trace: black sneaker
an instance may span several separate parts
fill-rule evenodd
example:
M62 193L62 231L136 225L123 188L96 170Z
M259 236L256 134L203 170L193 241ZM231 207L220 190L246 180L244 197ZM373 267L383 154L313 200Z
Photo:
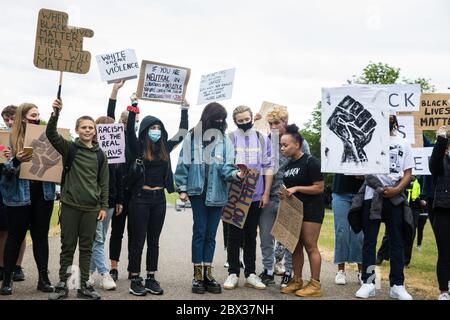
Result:
M82 299L95 300L100 300L101 298L101 296L97 293L92 285L87 285L77 290L77 297Z
M147 278L145 282L145 287L146 291L154 295L161 295L165 292L164 291L160 286L159 282L154 279L156 278Z
M25 279L25 275L24 275L22 267L18 265L16 265L14 271L13 281L16 282L24 281Z
M289 272L285 272L282 277L281 279L280 286L282 288L287 287L288 284L292 278L292 276Z
M274 275L269 276L266 269L264 269L264 270L259 276L262 282L267 286L271 284L275 284L274 277Z
M143 279L140 277L133 277L131 280L129 291L129 293L134 295L137 296L145 296L147 291L144 285L143 284Z
M111 269L109 273L110 273L111 278L116 282L118 279L118 270L116 269Z
M59 300L64 299L68 297L68 293L69 291L67 286L65 282L59 282L56 286L54 292L50 293L48 299L51 300Z

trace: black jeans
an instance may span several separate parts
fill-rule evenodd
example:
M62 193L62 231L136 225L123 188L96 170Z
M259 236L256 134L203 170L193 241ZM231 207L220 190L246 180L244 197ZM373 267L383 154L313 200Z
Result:
M166 214L166 200L164 190L142 190L131 199L128 216L128 221L131 233L130 239L129 260L128 271L132 273L140 273L142 252L145 241L147 238L147 247L146 268L148 272L153 272L157 270L159 251L159 240Z
M244 245L243 249L245 270L245 278L256 271L255 261L256 259L256 244L257 230L259 219L261 213L260 202L256 201L251 203L243 229L241 229L233 225L229 224L229 234L227 251L228 257L229 268L228 270L229 274L236 274L238 277L240 273L240 266L239 253L242 240L242 236L244 239Z
M6 207L8 218L8 237L5 246L4 268L5 272L13 272L17 260L19 255L21 245L29 228L33 243L33 252L38 271L43 271L48 269L49 248L48 243L48 235L50 222L52 214L54 201L48 201L44 200L43 187L41 182L34 182L30 181L30 191L31 205L18 207Z
M385 222L389 245L390 259L390 273L389 277L391 286L404 284L404 276L403 272L404 266L404 254L403 231L403 211L402 204L398 206L394 206L389 199L383 199L382 214L382 220ZM363 268L362 279L364 283L368 283L368 279L375 274L376 250L377 238L379 231L381 220L369 220L371 200L365 200L363 212L363 230L364 234L363 253ZM376 277L372 277L373 283Z
M110 260L120 261L120 257L122 245L122 241L129 209L130 199L127 197L125 197L123 205L123 209L120 215L113 214L111 221L111 232L109 248L109 254ZM128 248L130 248L130 238L131 234L130 225L128 222L127 226L128 240Z
M225 250L226 250L228 246L229 232L229 228L230 224L226 222L222 221L223 231L224 246ZM242 234L240 248L243 248L243 244L244 238Z
M435 236L438 251L437 272L437 276L439 284L439 289L446 292L449 290L450 272L450 209L437 208L433 212L433 220L432 225Z
M422 244L424 227L425 227L428 218L429 217L420 215L419 217L417 229L417 246L421 246Z

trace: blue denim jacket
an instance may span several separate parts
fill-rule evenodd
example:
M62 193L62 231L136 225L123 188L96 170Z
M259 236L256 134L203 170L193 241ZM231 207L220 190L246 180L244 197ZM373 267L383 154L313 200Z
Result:
M20 167L14 167L12 160L4 164L0 181L0 190L3 198L3 202L6 206L15 207L25 206L31 204L30 193L30 184L29 180L19 179ZM51 182L42 182L44 198L47 202L55 199L55 183Z
M235 180L238 181L237 174L239 170L234 166L234 151L232 142L227 136L224 144L224 139L219 139L204 148L201 139L192 139L192 135L190 132L184 139L175 173L175 182L178 192L185 192L190 196L200 195L205 191L206 193L205 206L219 207L224 206L228 200L228 187L227 182ZM206 189L204 191L205 183L205 172L208 168L207 183Z

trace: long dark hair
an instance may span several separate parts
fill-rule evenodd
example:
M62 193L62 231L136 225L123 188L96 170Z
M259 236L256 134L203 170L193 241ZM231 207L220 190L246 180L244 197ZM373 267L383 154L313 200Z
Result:
M223 134L227 128L226 117L227 119L227 112L225 108L220 104L216 102L213 102L206 105L203 111L199 122L196 126L202 125L202 134L207 130L212 128L212 122L216 120L223 120Z
M166 141L165 132L164 130L161 130L161 135L160 139L156 142L154 142L150 139L148 135L149 128L143 132L140 136L140 140L141 146L143 151L144 159L149 160L158 160L169 161L169 153L165 144L164 141Z

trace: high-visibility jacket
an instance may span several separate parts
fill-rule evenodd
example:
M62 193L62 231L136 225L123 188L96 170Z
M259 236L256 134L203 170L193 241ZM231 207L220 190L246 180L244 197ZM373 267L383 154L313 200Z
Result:
M419 183L418 179L417 179L413 182L412 187L408 187L406 190L408 195L408 202L414 201L420 197L421 191L420 183Z

